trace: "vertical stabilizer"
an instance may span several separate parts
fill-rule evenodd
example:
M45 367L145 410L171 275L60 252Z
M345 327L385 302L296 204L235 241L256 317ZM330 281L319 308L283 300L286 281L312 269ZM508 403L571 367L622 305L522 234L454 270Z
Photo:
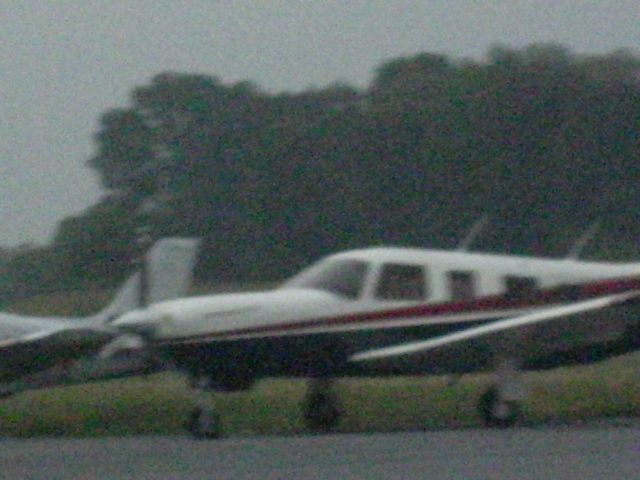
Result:
M138 271L131 275L118 291L110 304L97 314L91 318L92 321L107 322L128 311L145 306L140 303L143 296L148 304L185 296L192 281L193 272L199 243L199 239L177 238L167 238L159 240L155 243L145 257L146 279L146 287L148 291L142 294L142 273Z
M189 287L192 281L197 252L200 240L188 238L169 238L160 240L155 244L147 255L148 289L147 299L149 304L186 296Z

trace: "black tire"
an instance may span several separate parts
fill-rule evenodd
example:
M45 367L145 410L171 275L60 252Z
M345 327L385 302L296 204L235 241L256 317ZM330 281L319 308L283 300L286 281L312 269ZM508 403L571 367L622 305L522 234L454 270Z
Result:
M309 431L317 433L325 433L331 431L337 424L340 418L341 413L336 401L335 397L331 392L325 391L312 391L307 396L303 405L305 426Z
M222 437L222 425L219 415L211 411L205 412L201 407L195 407L192 411L186 424L186 428L193 438L202 440L209 439L217 439Z
M509 401L501 400L497 387L490 387L480 398L478 404L478 411L486 426L494 428L507 428L515 425L521 420L522 414L520 403L516 401Z

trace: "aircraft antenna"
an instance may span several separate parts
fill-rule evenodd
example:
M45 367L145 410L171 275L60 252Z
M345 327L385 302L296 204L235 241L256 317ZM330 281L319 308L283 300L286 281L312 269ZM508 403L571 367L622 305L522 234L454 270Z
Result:
M600 227L600 222L596 221L582 234L572 246L565 259L572 260L577 260L582 252L584 248L593 238L599 229Z
M488 223L489 219L488 215L484 214L474 223L469 231L462 241L458 244L457 249L459 251L467 251L471 245L476 239L484 228Z

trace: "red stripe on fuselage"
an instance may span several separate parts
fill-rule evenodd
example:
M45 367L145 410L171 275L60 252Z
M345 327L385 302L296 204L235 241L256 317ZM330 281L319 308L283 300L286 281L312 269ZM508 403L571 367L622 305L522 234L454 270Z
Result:
M575 302L607 294L621 293L625 291L640 289L640 278L632 278L608 280L585 284L574 284L538 291L534 294L522 299L509 298L503 295L489 296L471 300L430 304L354 314L267 325L167 339L161 343L203 342L208 339L215 340L228 337L236 337L263 334L277 334L289 332L293 330L314 330L320 327L346 327L361 323L381 323L385 321L406 320L422 317L433 317L458 314L485 314L475 319L463 320L471 322L487 318L486 314L495 312L495 318L502 318L501 311L513 313L513 310L522 310L554 304Z

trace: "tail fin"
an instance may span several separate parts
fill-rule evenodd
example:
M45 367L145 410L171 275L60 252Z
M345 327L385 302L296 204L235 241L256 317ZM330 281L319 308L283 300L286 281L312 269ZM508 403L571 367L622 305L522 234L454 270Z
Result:
M185 296L192 281L197 252L200 241L199 239L178 238L166 238L158 241L149 252L147 256L148 277L149 281L148 288L148 303L153 303Z
M185 296L192 280L197 251L199 244L199 239L178 238L168 238L159 240L155 243L145 257L146 264L147 286L147 292L145 292L146 303L150 304L179 297ZM104 323L130 310L145 306L142 302L142 273L138 271L131 275L118 291L110 304L90 319L95 322Z

